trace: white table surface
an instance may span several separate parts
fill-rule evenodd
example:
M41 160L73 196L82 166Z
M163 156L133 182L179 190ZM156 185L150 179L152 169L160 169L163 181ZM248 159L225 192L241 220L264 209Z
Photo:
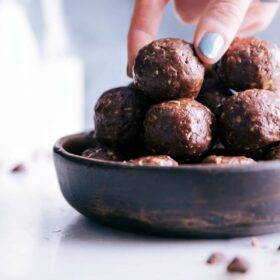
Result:
M280 234L275 234L258 237L260 245L256 247L250 246L250 238L223 240L199 240L169 239L143 236L124 232L91 222L79 214L66 203L60 192L51 159L41 159L28 163L26 174L10 175L7 168L0 167L0 280L13 279L27 280L38 279L74 279L109 280L114 279L145 280L171 280L239 279L280 279L280 253L276 249L280 244ZM204 262L212 251L222 251L230 258L237 255L247 258L251 263L251 271L245 275L233 275L227 273L224 265L210 266Z

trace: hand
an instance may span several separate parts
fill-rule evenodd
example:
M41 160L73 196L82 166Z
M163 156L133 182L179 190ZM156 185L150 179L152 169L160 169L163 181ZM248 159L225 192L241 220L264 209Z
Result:
M266 28L272 20L278 8L278 3L266 3L258 0L174 0L176 12L183 21L187 23L197 23L194 39L194 46L198 55L205 64L214 64L226 51L237 33L242 35L246 35L260 31ZM132 77L132 67L135 58L140 48L154 40L160 25L161 17L168 0L135 0L135 4L128 35L128 75Z

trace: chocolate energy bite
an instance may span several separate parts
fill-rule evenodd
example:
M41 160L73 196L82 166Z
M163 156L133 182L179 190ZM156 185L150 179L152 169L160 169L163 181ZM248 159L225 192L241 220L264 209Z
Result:
M280 140L280 95L272 91L252 89L238 93L238 94L229 98L223 105L219 119L219 129L221 140L224 145L227 149L237 153L241 153L245 154L262 148Z
M188 43L183 40L174 38L166 38L164 39L156 40L142 48L137 55L134 66L134 80L135 86L149 96L156 100L178 99L183 97L196 98L201 88L203 82L205 69L203 64L195 54L192 44Z
M276 143L278 144L274 145L268 149L265 153L264 158L267 160L280 160L280 143Z
M214 136L215 120L214 114L207 108L203 105L196 101L188 98L181 99L164 102L151 106L146 115L144 123L145 135L145 142L147 147L150 152L160 154L167 154L181 161L188 161L201 156L202 155L211 148Z
M136 147L141 143L143 134L143 119L149 104L148 98L134 89L129 87L119 87L106 91L99 99L95 107L95 112L94 121L95 125L96 139L103 144L114 147L126 148Z
M237 156L233 157L225 156L220 156L212 155L207 157L201 162L204 163L209 163L218 165L225 164L251 164L256 162L252 159L244 156Z
M128 163L141 166L167 166L165 167L174 166L178 166L178 162L175 161L175 160L168 156L164 155L158 155L156 156L146 156L135 159L129 160Z
M229 87L237 91L256 88L277 91L280 87L280 52L278 47L274 44L255 37L249 38L236 38L231 45L228 50L217 65L218 72L221 80Z
M109 148L102 145L99 145L99 146L91 148L89 148L84 151L83 150L82 156L89 158L96 159L114 161L119 161L123 160L123 156L118 152L114 150Z

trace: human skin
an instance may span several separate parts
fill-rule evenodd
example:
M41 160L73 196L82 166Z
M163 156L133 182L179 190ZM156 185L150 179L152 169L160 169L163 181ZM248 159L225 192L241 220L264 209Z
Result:
M175 9L176 13L183 22L188 24L192 23L196 24L196 28L193 42L197 54L205 64L212 64L219 60L228 48L234 38L237 34L242 35L249 35L260 31L266 29L271 22L278 8L279 3L275 3L257 0L174 0ZM128 36L128 75L132 77L132 68L136 55L141 48L155 39L158 30L160 26L161 18L168 0L135 0L135 4L129 29Z

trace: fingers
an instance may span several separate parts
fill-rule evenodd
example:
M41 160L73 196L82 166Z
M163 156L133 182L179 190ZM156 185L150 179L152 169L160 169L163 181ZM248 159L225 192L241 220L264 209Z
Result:
M267 3L263 3L258 0L255 1L249 0L175 0L175 8L177 13L183 21L190 23L198 21L194 39L194 44L196 51L202 60L207 64L215 63L222 56L229 46L236 34L247 35L264 29L269 25L277 10L279 4ZM169 0L136 0L128 34L128 75L132 77L132 66L139 49L153 40L157 32L165 6ZM204 9L203 13L200 12Z
M188 23L196 23L198 20L201 14L202 9L206 6L209 0L174 0L174 4L176 13L183 22Z
M259 32L265 29L269 26L275 15L278 9L279 5L280 4L274 3L265 3L258 1L254 1L250 7L243 22L239 31L238 34L243 36L250 35L254 33Z
M198 23L194 39L194 45L197 53L206 64L212 64L219 60L231 43L239 29L250 5L252 0L210 0L203 13Z
M168 0L136 0L132 17L128 34L128 67L127 71L128 76L132 77L132 67L134 63L135 58L139 50L145 45L151 42L154 38L159 28L160 23L163 12Z

